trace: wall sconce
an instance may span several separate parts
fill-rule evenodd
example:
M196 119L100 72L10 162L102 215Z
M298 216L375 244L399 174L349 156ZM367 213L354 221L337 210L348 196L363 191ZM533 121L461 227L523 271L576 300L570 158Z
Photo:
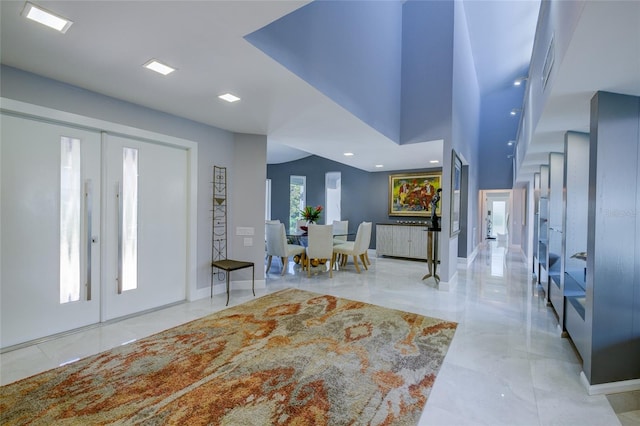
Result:
M524 82L528 80L528 78L526 77L520 77L516 79L513 84L515 85L513 86L519 86L523 84Z

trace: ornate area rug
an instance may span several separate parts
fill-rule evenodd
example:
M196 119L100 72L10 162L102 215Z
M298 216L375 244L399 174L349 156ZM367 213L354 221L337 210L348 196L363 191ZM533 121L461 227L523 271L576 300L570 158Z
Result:
M260 425L413 425L417 423L455 331L456 323L300 290L286 289L134 342L28 378L1 388L0 424L87 425L105 424Z

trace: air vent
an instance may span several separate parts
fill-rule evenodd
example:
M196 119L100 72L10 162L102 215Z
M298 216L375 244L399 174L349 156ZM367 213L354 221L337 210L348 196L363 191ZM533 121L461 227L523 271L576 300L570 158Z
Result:
M554 36L552 36L545 58L542 74L542 82L543 90L545 90L554 64L555 56L555 49Z

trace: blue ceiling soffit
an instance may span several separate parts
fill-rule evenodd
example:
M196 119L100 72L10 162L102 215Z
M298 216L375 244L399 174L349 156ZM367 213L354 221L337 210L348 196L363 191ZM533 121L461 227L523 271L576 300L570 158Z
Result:
M413 111L418 97L424 102L432 102L442 110L442 96L451 97L451 43L442 43L442 32L452 39L452 2L349 1L327 1L317 0L246 36L245 39L380 133L398 144L416 142L416 135L425 135L424 128L429 126L427 116L403 116L404 111ZM444 8L440 5L436 9L444 9L448 16L448 30L442 31L442 20L431 15L428 21L439 22L439 34L430 40L428 34L420 33L418 39L415 32L403 30L403 12L407 3L446 4ZM441 79L436 87L423 84L425 78L418 78L418 73L405 69L409 66L413 67L416 61L403 60L402 54L405 48L412 52L424 47L430 49L424 56L433 58L434 49L440 50L432 64L442 60L444 50L448 48L446 73L448 77L443 87ZM422 13L433 13L433 9L422 7ZM417 61L421 66L425 67L424 61ZM440 135L429 135L437 140ZM410 133L401 130L409 127ZM441 92L434 95L433 90Z

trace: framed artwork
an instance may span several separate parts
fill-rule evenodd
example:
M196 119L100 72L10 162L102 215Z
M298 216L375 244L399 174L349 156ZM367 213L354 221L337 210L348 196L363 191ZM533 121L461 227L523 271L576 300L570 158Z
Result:
M421 173L393 174L389 176L389 216L424 216L426 217L431 215L431 200L436 194L437 189L441 187L442 172L426 172ZM440 205L437 206L436 214L440 214Z
M456 235L460 232L460 211L461 189L461 180L462 164L461 160L456 153L454 149L452 152L451 185L450 233L450 237Z

